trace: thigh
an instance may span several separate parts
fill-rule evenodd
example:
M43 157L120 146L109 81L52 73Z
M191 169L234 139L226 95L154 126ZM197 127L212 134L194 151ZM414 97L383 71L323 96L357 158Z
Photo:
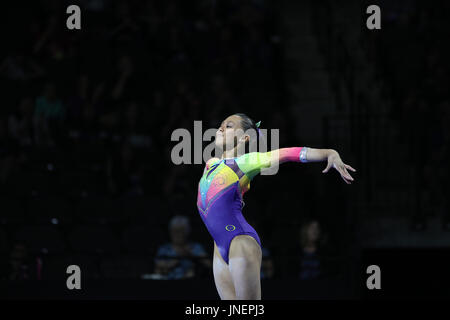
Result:
M230 272L228 266L220 254L215 242L214 243L213 266L213 271L215 283L217 290L219 295L222 300L234 300L236 297L235 290Z
M233 239L230 246L229 263L229 268L235 289L237 299L254 300L261 300L261 291L260 274L262 254L260 246L253 237L246 235L239 235Z

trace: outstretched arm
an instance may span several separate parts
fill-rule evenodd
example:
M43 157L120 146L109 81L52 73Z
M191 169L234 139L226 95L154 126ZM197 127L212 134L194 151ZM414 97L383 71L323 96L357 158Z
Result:
M290 147L288 148L282 148L267 152L252 152L239 157L236 161L241 170L251 179L259 173L261 169L270 167L278 163L279 164L286 162L311 162L328 161L327 167L322 172L327 173L330 167L334 167L339 172L346 183L350 184L353 179L347 171L347 168L353 171L357 171L350 166L343 163L337 151L333 149L319 149L307 147Z

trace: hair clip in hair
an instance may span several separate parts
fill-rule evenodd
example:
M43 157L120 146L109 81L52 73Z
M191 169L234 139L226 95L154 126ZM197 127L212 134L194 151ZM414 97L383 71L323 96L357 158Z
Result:
M257 129L259 137L260 136L262 136L262 134L259 127L260 127L261 121L258 121L255 125Z

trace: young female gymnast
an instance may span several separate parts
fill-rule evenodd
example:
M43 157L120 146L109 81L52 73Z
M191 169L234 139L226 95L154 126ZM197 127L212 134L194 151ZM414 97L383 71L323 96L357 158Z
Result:
M330 149L316 149L308 147L296 147L282 148L266 152L252 152L237 156L237 151L251 141L247 130L254 129L259 134L259 126L260 122L256 123L246 115L242 113L237 113L226 118L216 133L215 145L222 147L223 153L221 158L212 158L208 160L198 186L197 206L201 217L214 241L213 272L216 288L221 299L230 300L236 299L261 300L260 270L261 266L261 244L258 234L246 221L242 215L243 195L250 187L250 181L264 168L269 168L278 161L279 164L286 162L310 162L327 160L328 164L322 172L326 173L332 167L338 171L345 182L349 184L354 180L346 170L357 171L350 166L343 163L337 151Z

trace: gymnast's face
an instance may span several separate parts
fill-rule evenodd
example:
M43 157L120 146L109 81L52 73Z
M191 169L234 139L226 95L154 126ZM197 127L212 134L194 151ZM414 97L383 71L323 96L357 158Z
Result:
M244 131L241 125L241 117L237 115L231 115L224 120L217 131L215 140L216 146L221 147L225 150L230 150L234 148L240 143L245 141L245 139L248 139L247 136L244 136Z

